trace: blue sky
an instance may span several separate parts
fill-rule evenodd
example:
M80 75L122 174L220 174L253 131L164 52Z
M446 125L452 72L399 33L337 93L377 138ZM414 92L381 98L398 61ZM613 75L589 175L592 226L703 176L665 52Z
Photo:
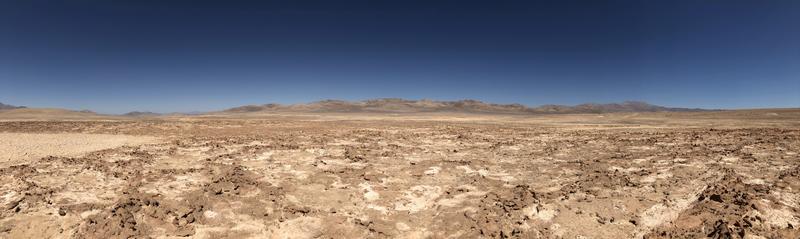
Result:
M800 2L796 1L98 1L63 1L12 0L0 2L0 102L17 105L87 109L110 114L136 110L161 112L214 110L247 104L307 102L324 99L354 100L389 97L448 100L473 99L499 103L520 103L528 105L598 103L640 100L667 106L719 108L800 107Z

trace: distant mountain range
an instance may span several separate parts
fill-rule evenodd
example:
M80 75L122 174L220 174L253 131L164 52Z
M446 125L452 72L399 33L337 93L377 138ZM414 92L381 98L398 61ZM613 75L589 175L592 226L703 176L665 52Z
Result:
M159 116L163 114L161 114L147 111L141 112L143 111L133 111L123 114L122 115L122 116L137 117L146 117Z
M17 106L9 105L1 103L0 104L0 110L14 109L27 108L24 106Z
M221 113L282 112L339 113L413 113L436 112L464 113L511 114L570 113L603 113L626 112L678 112L703 111L703 109L677 108L659 106L637 101L628 101L620 103L602 104L582 104L573 106L559 105L545 105L537 107L529 107L519 104L499 104L487 103L475 100L444 101L424 100L409 100L393 98L385 98L360 101L326 100L303 104L282 105L278 104L250 105L232 108L222 111Z
M280 104L247 105L209 113L214 114L234 114L263 112L325 113L431 113L435 112L452 113L514 114L557 114L580 113L604 113L627 112L685 112L708 111L703 109L678 108L659 106L637 101L628 101L620 103L600 104L582 104L573 106L559 105L544 105L536 107L529 107L519 104L501 104L487 103L475 100L444 101L426 100L409 100L394 98L384 98L359 101L326 100L309 103L284 105ZM199 112L162 114L144 111L134 111L120 115L130 117L152 117L174 115L200 115L207 114ZM26 107L9 105L0 103L0 110L26 109ZM77 113L96 114L92 111L84 110L82 111L72 111Z

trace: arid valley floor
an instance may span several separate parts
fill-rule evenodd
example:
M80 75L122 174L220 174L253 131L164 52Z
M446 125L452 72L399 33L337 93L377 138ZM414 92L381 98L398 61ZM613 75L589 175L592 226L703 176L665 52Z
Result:
M284 114L141 117L35 117L0 114L0 238L480 238L799 238L800 230L800 110L755 110L745 111L678 113L630 113L534 116L431 114L394 115L366 114L288 115Z

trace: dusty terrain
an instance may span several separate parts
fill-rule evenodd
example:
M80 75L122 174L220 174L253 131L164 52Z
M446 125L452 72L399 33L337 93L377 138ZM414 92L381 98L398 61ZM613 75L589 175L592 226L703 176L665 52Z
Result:
M799 238L800 230L800 110L757 110L753 111L514 116L417 114L413 115L356 114L298 115L261 114L172 117L61 119L54 117L0 116L0 180L0 238L506 238Z
M3 157L0 160L0 166L12 165L17 164L24 163L47 156L79 156L89 152L110 148L143 144L154 142L158 138L152 137L133 136L106 134L92 134L70 133L53 134L5 133L0 133L0 153Z

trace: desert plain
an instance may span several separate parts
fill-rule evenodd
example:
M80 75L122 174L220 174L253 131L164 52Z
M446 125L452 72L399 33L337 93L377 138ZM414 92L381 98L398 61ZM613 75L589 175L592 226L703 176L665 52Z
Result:
M232 114L141 117L101 116L34 112L0 113L0 238L657 238L800 238L800 109L693 112L511 115L423 113L411 114L332 113L322 114Z

